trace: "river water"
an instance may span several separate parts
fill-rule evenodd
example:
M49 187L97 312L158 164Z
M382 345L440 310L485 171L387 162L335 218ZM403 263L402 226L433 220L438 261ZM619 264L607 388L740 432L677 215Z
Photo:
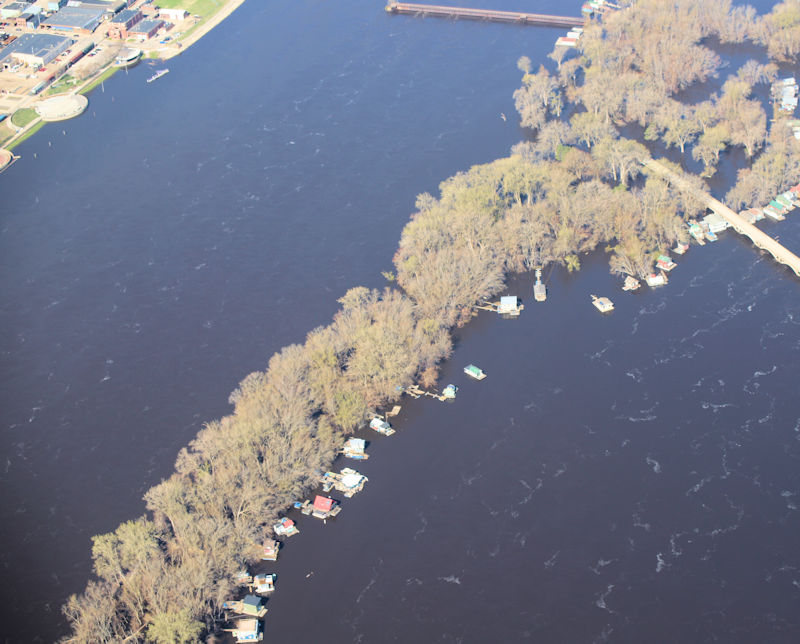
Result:
M431 190L457 170L499 157L525 135L516 125L511 94L520 80L514 62L522 54L542 62L560 30L386 16L379 2L246 3L216 30L169 65L171 74L147 86L148 64L116 76L91 95L89 111L74 121L48 126L16 151L24 157L0 178L3 199L0 251L3 495L0 541L4 571L2 637L9 642L51 641L66 631L58 608L90 576L90 539L143 512L142 493L170 473L176 454L206 420L228 412L227 395L247 372L264 367L270 354L332 318L338 297L355 284L379 287L417 193ZM716 244L691 248L663 289L623 295L600 254L585 256L580 274L552 271L546 304L532 303L530 275L509 281L508 292L525 296L527 308L515 322L483 314L462 331L442 378L462 387L455 402L404 401L395 437L373 439L370 460L357 467L371 478L367 488L327 525L306 517L272 569L280 575L266 624L267 639L291 641L655 641L794 642L799 640L800 556L797 552L800 438L798 281L730 232ZM791 248L800 250L800 224L797 215L769 229ZM590 306L590 293L612 296L617 310L603 317ZM490 375L484 382L467 381L460 369L474 361ZM553 13L578 13L549 0L527 9Z

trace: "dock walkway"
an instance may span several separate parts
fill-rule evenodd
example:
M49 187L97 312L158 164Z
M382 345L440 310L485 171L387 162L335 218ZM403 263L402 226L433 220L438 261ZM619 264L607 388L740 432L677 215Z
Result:
M585 25L585 19L580 17L559 16L509 11L478 9L463 7L394 2L389 2L386 6L386 12L400 14L427 15L439 17L461 18L514 23L536 26L544 26L568 28L581 26Z
M796 275L800 278L800 258L774 239L746 220L740 215L707 193L692 190L697 197L711 210L726 220L739 233L748 237L756 247L770 253L776 261L789 267ZM648 159L641 161L645 166L667 178L671 182L689 188L681 178L658 161L653 159Z

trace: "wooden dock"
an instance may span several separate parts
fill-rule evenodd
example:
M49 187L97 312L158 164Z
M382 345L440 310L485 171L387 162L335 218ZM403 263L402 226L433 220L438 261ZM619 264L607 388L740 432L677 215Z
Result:
M796 275L800 278L800 258L771 237L710 195L703 192L695 192L696 196L711 210L726 220L739 233L749 238L756 247L771 254L776 261L789 267ZM642 163L648 168L667 178L670 182L683 187L688 187L681 178L655 159L645 159Z
M410 385L406 390L408 394L415 398L419 398L423 396L428 396L436 399L440 401L445 401L446 397L442 395L435 392L423 390L417 385Z
M537 26L568 28L581 26L585 25L585 19L580 17L559 16L509 11L492 10L461 7L406 3L390 1L386 6L386 11L395 14L404 14L454 18L461 18Z

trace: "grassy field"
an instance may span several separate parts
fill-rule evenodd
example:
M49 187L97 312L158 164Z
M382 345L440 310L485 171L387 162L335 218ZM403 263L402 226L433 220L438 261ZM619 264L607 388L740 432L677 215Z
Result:
M89 84L85 87L80 90L79 94L87 94L113 75L115 73L120 69L116 67L112 67L107 69Z
M79 81L70 75L65 75L55 83L45 92L47 96L62 93L68 91L80 83Z
M15 134L15 130L11 128L9 124L8 119L0 123L0 148L5 147L5 143Z
M24 127L37 118L39 117L36 111L30 108L23 108L16 111L11 118L13 124L18 127Z
M175 8L184 9L191 14L201 16L204 20L217 12L225 3L221 0L160 0L159 6L163 8Z
M45 125L45 121L40 121L27 131L25 133L23 136L14 141L14 143L7 148L10 150L12 150L17 146L33 135L37 132Z

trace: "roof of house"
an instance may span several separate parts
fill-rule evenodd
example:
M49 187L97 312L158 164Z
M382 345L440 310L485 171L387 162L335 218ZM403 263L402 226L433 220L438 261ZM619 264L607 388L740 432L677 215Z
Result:
M253 607L257 609L260 607L260 602L261 602L260 598L254 595L246 595L243 601L243 605Z
M323 511L329 511L332 509L334 501L331 498L318 495L315 498L313 505L316 508Z

